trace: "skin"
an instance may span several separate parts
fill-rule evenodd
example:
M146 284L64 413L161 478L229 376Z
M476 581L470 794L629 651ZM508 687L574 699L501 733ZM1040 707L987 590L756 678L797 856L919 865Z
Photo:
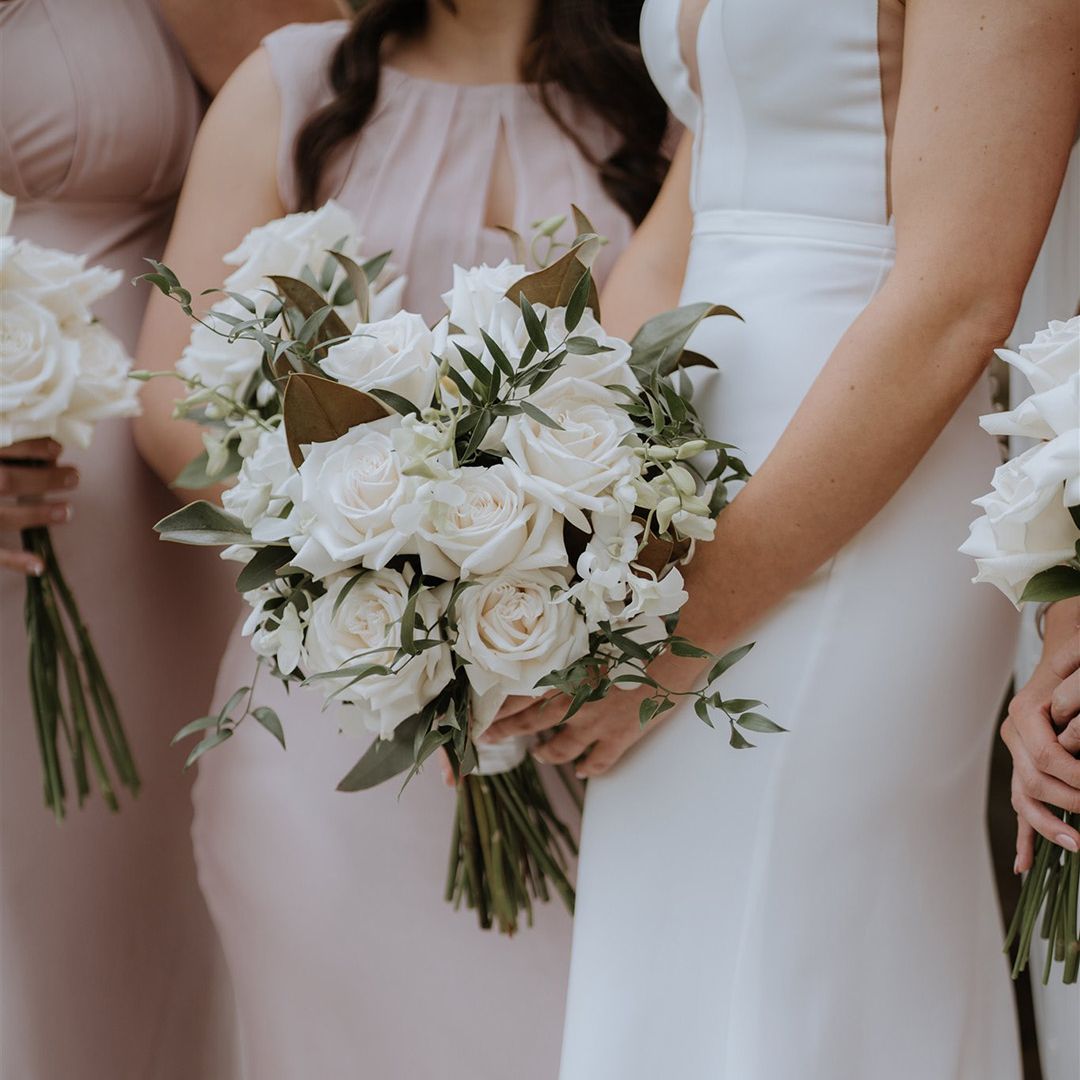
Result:
M978 379L1011 328L1060 188L1080 112L1080 68L1074 43L1080 38L1080 10L1073 0L1042 0L1021 5L1008 0L908 0L905 31L904 70L895 129L891 176L897 249L896 263L886 283L842 338L775 448L718 522L715 543L701 545L686 574L689 597L679 631L711 652L722 652L745 639L750 628L866 525L908 477ZM656 726L639 727L637 711L643 692L622 691L585 708L536 752L542 761L563 762L580 758L580 776L600 775ZM667 304L672 286L654 275L672 256L675 241L660 239L661 253L643 250L658 233L683 227L683 196L661 199L636 242L604 299L605 312L626 321L609 329L626 337L658 306L649 299L656 288ZM502 719L489 733L492 739L548 729L561 720L561 710L533 705ZM654 665L657 679L676 690L688 690L700 670L698 663L666 656ZM686 170L678 170L668 182L685 185ZM831 498L816 498L824 485Z
M1055 604L1047 613L1043 653L1040 663L1025 686L1014 696L1000 732L1013 757L1012 802L1018 818L1016 873L1031 868L1036 832L1071 851L1080 850L1080 833L1050 812L1045 803L1080 813L1080 761L1074 756L1080 752L1080 597Z
M254 3L232 3L224 5L206 0L161 0L159 7L197 79L209 93L214 95L245 56L255 49L263 36L290 22L327 20L340 17L349 7L334 0L260 0ZM0 451L0 533L14 533L21 529L39 525L57 526L72 520L73 508L69 502L48 497L71 493L79 481L77 469L57 463L63 448L50 438L20 442ZM40 559L11 546L0 546L0 570L36 575L44 571Z
M277 191L276 168L281 108L266 51L258 49L245 60L211 105L197 139L163 260L193 293L220 286L225 273L222 256L236 247L249 230L287 213ZM518 59L536 14L537 0L456 0L454 13L440 3L431 3L429 24L423 36L392 49L386 60L412 75L449 83L498 83L518 80ZM135 440L143 457L164 482L170 483L203 448L197 425L172 419L173 407L185 390L177 380L155 379L143 388L143 414L135 423ZM150 370L170 370L189 339L191 323L175 304L155 292L149 301L137 351L137 366ZM488 216L492 224L513 219L513 179L508 158L497 156L488 199ZM183 497L216 497L218 490L180 493Z

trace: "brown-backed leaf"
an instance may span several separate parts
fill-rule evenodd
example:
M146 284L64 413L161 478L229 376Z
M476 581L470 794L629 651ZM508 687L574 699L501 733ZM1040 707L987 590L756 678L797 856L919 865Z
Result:
M327 253L338 262L345 272L348 281L352 289L354 299L358 305L360 321L366 323L370 318L370 290L367 276L362 268L353 260L341 252L332 250Z
M302 445L332 441L359 425L371 422L389 414L387 408L376 399L362 392L320 376L292 373L287 383L283 401L283 418L288 447L292 461L298 469L303 462Z
M525 242L520 234L515 230L507 226L499 225L494 227L499 231L503 233L508 237L511 247L512 256L515 263L524 264L527 262L527 254Z
M531 304L541 304L551 308L565 306L581 278L592 263L601 246L601 239L593 234L577 243L554 263L543 269L525 276L507 290L507 296L516 301L522 292ZM596 287L594 282L590 289L587 306L592 309L594 316L599 320L599 302Z
M659 577L666 567L683 559L690 549L690 541L685 539L675 542L652 534L648 539L642 549L634 560L635 563L651 571Z
M269 278L286 301L300 312L305 320L314 313L327 305L327 300L308 284L296 278L271 274ZM350 332L346 324L336 312L330 311L321 325L315 337L316 343L340 337L347 337Z
M574 223L577 238L588 236L598 235L596 230L587 216L580 208L571 203L572 218Z

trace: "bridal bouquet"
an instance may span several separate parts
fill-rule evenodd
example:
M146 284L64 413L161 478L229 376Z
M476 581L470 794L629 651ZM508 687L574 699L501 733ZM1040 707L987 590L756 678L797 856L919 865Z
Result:
M960 550L976 558L978 581L990 581L1017 604L1027 601L1050 602L1080 595L1080 315L1065 322L1053 322L1017 352L999 350L998 355L1026 376L1034 392L1012 411L982 417L982 428L993 434L1038 440L1036 444L1000 467L994 475L992 492L976 501L985 513L973 523L970 537ZM1078 907L1080 892L1080 855L1064 851L1042 836L1038 838L1033 868L1023 884L1020 903L1008 935L1008 945L1019 944L1013 975L1018 975L1027 965L1032 937L1042 911L1041 934L1049 942L1044 980L1048 981L1053 960L1064 961L1064 982L1074 983L1080 971L1080 936L1078 932ZM1059 812L1066 821L1080 828L1080 814Z
M85 266L85 258L14 239L8 233L15 200L0 192L0 450L22 440L49 437L68 447L88 447L96 422L137 413L136 387L128 378L130 362L118 340L93 318L93 303L117 288L120 272ZM107 758L119 782L135 793L140 784L109 686L72 592L62 573L46 527L34 527L23 531L23 547L40 557L45 572L28 579L25 610L28 637L31 698L43 762L45 802L59 820L65 815L67 792L62 746L66 747L79 804L89 794L91 771L106 803L115 810L118 805Z
M664 651L711 660L710 684L750 647L715 658L674 633L686 595L678 565L691 557L695 542L710 539L730 482L747 477L743 464L704 432L679 366L697 360L683 345L703 317L730 311L701 303L654 318L627 344L602 329L589 264L600 242L579 213L579 238L560 260L534 274L514 263L454 270L446 316L433 328L408 311L377 320L367 313L372 272L335 247L320 274L309 264L298 278L270 274L275 289L232 325L221 347L251 349L251 361L226 394L201 377L192 394L201 409L212 398L217 441L240 459L236 482L223 496L224 510L203 502L184 507L157 526L164 539L228 546L225 556L245 562L237 584L252 610L245 629L275 677L321 688L327 701L346 704L344 727L376 738L338 787L358 791L406 772L406 783L432 754L444 752L459 783L446 897L476 909L481 925L510 933L553 890L573 909L567 866L573 840L553 810L524 740L489 747L477 742L509 695L563 694L565 717L620 686L650 686L639 713L642 724L675 706L676 694L655 682L647 665ZM727 716L733 746L750 746L742 731L779 731L752 700L725 700L710 685L692 693L698 715L711 726L714 712ZM203 735L191 758L231 737L246 687L219 713L185 728ZM190 299L164 266L150 280L190 309ZM281 739L278 717L257 707L250 714ZM343 298L359 298L358 323L339 314Z

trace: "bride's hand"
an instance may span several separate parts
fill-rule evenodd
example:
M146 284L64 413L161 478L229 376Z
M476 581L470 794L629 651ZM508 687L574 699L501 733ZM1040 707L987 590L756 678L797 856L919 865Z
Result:
M1080 850L1080 834L1048 809L1047 804L1080 813L1080 762L1073 755L1080 750L1080 641L1073 640L1043 660L1029 681L1014 697L1000 732L1013 758L1012 803L1018 818L1016 872L1031 869L1036 832L1072 851Z
M0 533L10 533L33 527L59 525L71 519L71 506L63 501L45 501L44 496L70 491L78 484L78 473L73 467L56 465L62 447L53 440L44 438L21 441L0 450ZM16 548L0 546L0 568L28 575L40 575L44 568L39 557Z

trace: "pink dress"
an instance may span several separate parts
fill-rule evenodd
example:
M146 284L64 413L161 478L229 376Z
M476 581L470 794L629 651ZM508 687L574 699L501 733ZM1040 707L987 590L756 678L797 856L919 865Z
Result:
M276 681L265 677L256 696L282 715L288 752L252 723L202 761L196 789L195 845L203 889L220 932L235 986L244 1077L253 1080L397 1080L551 1080L557 1070L571 921L555 903L540 909L536 924L511 941L479 930L471 913L453 911L442 899L453 799L435 766L424 771L399 798L396 783L359 794L337 793L334 787L366 745L341 734L317 693L294 689L288 696ZM523 85L459 86L423 81L389 69L374 115L323 191L355 212L372 251L392 248L396 265L409 276L405 304L433 318L455 262L497 261L510 253L503 234L482 228L485 196L500 129L505 134L516 183L516 227L527 235L531 223L579 204L611 240L601 270L627 241L631 224L604 192L593 170ZM340 26L286 28L265 40L283 103L280 188L290 210L296 200L290 148L297 128L328 96L322 72L342 31ZM255 662L246 639L234 634L218 678L218 701L249 681ZM592 146L610 145L611 135L594 117L571 111L569 120Z
M7 1080L186 1080L221 1076L221 1019L230 1015L218 1000L219 948L196 881L189 840L189 777L182 773L183 753L168 745L173 732L205 706L229 626L235 617L228 585L196 552L159 543L150 527L176 503L141 462L124 421L101 425L90 450L74 457L82 475L73 524L55 531L55 539L117 696L144 784L141 795L113 816L96 800L58 826L43 806L38 755L28 698L21 579L0 575L0 821L1 1075ZM0 6L0 187L19 198L13 234L79 253L133 276L143 270L142 256L161 253L202 106L199 93L154 4L145 0L78 0L10 0ZM132 348L148 291L125 283L97 309L102 320Z

